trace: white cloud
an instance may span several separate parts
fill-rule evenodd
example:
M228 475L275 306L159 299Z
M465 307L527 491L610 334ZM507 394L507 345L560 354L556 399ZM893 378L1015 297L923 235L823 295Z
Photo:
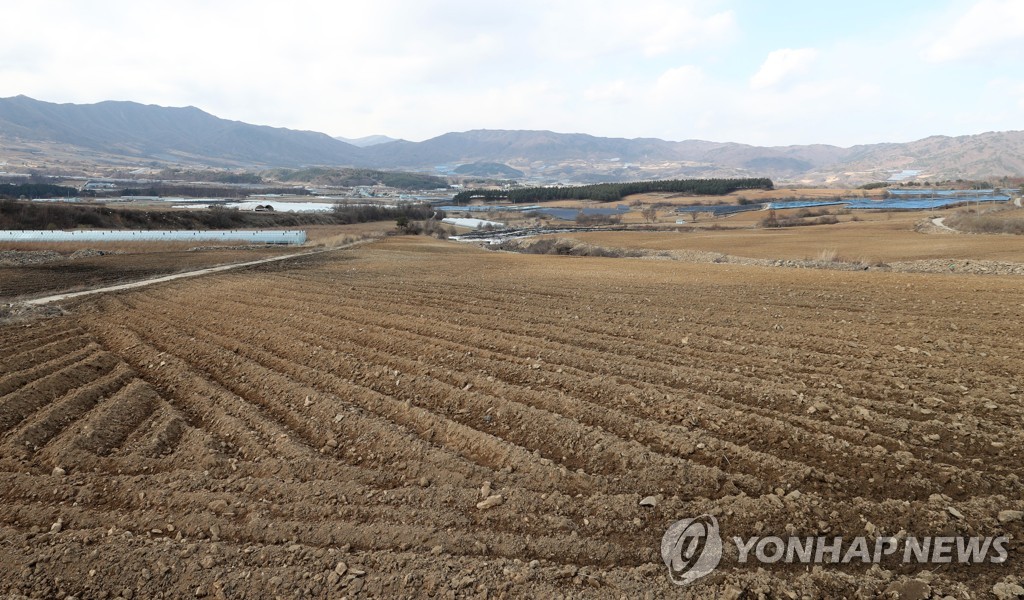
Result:
M674 100L678 101L695 95L705 83L705 76L701 68L691 65L686 65L665 71L655 82L652 91L653 98L660 101L669 100Z
M795 75L804 73L819 54L814 48L790 49L786 48L772 51L768 56L758 71L750 80L750 87L755 90L772 87Z
M629 101L633 96L634 86L621 79L615 81L594 85L585 90L583 96L586 101L590 102L623 103Z
M668 0L645 0L626 3L609 0L563 0L557 3L546 0L532 0L541 16L533 41L542 55L567 60L600 60L616 54L638 54L649 59L704 47L718 47L728 43L738 35L735 13L730 10L707 13L696 9L707 2Z
M1024 43L1024 3L1020 0L983 0L973 5L967 12L961 15L949 26L948 30L940 32L939 38L928 44L921 56L927 61L939 63L974 58L998 58L1001 54L1010 58L1022 56L1021 47Z

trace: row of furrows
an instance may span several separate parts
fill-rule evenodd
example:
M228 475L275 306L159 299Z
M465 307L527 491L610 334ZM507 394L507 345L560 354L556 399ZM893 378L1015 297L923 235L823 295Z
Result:
M433 368L407 355L443 356L457 351L461 357L465 348L453 343L405 332L400 336L360 320L365 331L354 334L329 322L297 328L279 325L282 340L293 340L291 344L274 346L275 353L295 356L308 353L307 363L340 376L360 380L373 389L398 398L404 397L480 429L508 436L520 429L534 428L536 422L514 408L529 407L586 425L585 435L577 435L572 427L565 431L573 437L550 438L543 430L539 436L557 443L539 448L546 455L571 468L628 479L639 470L635 462L650 464L651 453L710 467L717 481L721 480L722 454L695 452L698 444L709 441L706 432L698 432L654 418L638 417L625 411L628 405L611 406L563 394L531 379L532 369L511 367L504 359L489 357L490 351L474 353L459 359L455 373L435 363ZM750 472L773 481L804 469L805 465L754 453L723 440L716 440L731 457L729 464L742 488L755 482L743 476ZM568 379L576 376L572 371L557 375ZM228 332L232 336L245 335L244 331ZM318 353L317 349L327 346L329 352ZM401 345L412 345L412 350L400 349ZM437 390L438 381L448 387Z
M120 509L124 509L126 506L131 504L138 489L136 485L132 490L127 500L124 498L118 498L117 495L112 495L110 490L104 489L102 496L103 502L113 503ZM361 522L367 519L376 520L381 520L374 516L375 511L361 511L357 509L350 509L346 514L351 513L349 518L355 522ZM289 510L287 511L288 515L293 517L298 516L309 516L303 514L306 510L301 503L294 503L290 500L293 494L290 484L290 486L287 503ZM324 473L323 468L319 474L327 476L330 481L347 481L352 478L346 477L344 473L336 473L341 477L331 477L336 474L329 471ZM172 512L179 513L176 509L180 508L186 512L193 512L198 507L192 506L190 507L172 507L176 510ZM542 524L540 530L535 532L541 539L549 524ZM468 499L463 499L459 504L468 507L473 504L472 498ZM257 489L255 493L258 498L268 497L261 490ZM14 495L14 488L11 486L7 501L14 500L9 497ZM401 522L405 522L409 515L401 515ZM486 531L491 531L495 528L492 526L488 526L483 528ZM80 503L84 502L84 498L76 497L76 502ZM610 522L614 520L612 516L608 516L606 521ZM388 509L384 512L388 514L393 513L393 509ZM418 522L424 520L417 517L412 520ZM438 492L432 491L429 496L435 496ZM133 515L128 519L138 521ZM297 489L296 491L301 497L301 489ZM31 500L38 500L37 496L33 496ZM431 517L436 521L440 520L435 516ZM28 497L28 490L23 493ZM29 489L37 489L31 485ZM295 510L290 509L295 504ZM530 505L535 504L531 500ZM146 527L142 527L143 533ZM64 496L60 498L67 500ZM516 527L510 525L512 528ZM431 547L429 544L427 547ZM297 511L298 515L295 514Z
M656 393L643 395L653 406L645 410L643 403L637 408L638 399L629 397L637 391L630 391L630 382L626 382L626 388L617 394L615 389L620 387L617 381L607 381L591 387L590 397L597 399L607 396L622 399L621 403L612 408L641 412L641 416L654 420L665 420L666 416L675 417L674 422L683 421L687 415L699 415L698 422L711 415L711 427L715 428L724 423L739 422L736 426L726 428L725 435L720 431L710 431L706 425L701 433L710 448L709 453L723 463L733 460L736 455L736 446L728 442L721 442L744 434L751 435L751 439L770 453L789 454L788 446L789 442L798 443L802 446L823 447L833 446L836 451L850 452L849 443L840 441L840 446L836 447L830 436L840 433L852 440L860 442L862 448L853 450L854 454L859 454L866 460L877 461L873 447L885 443L899 449L899 440L833 426L822 429L816 434L802 434L780 424L775 430L781 430L777 436L763 431L764 422L758 420L757 415L748 415L749 409L745 409L738 414L731 413L744 407L736 404L706 416L696 409L703 405L691 406L681 405L679 390L674 388L658 388ZM475 369L481 365L480 371L499 374L513 385L520 386L535 384L538 378L529 376L530 370L520 369L518 373L527 373L525 380L516 381L515 369L511 374L503 371L508 362L499 356L489 364L482 364L491 352L486 350L474 352L472 356L459 351L458 345L451 345L441 352L453 350L460 355L456 360L460 369ZM397 345L394 329L380 329L377 335L369 337L353 328L330 331L326 338L319 340L320 344L343 349L336 340L347 338L367 338L361 342L364 348L381 348L387 351L390 345ZM551 376L552 382L547 387L560 394L575 382L586 381L588 376L579 377L571 373L551 373L553 367L546 365L545 377ZM889 487L882 482L882 475L898 478L907 476L900 470L922 471L934 471L932 467L922 467L912 460L903 468L891 463L886 471L881 471L878 478L881 494ZM828 455L816 459L813 465L832 463L837 473L860 467L836 456ZM793 419L804 428L813 432L820 428L820 424L805 417ZM764 471L764 455L754 455L751 463L758 470ZM944 467L932 473L934 479L945 480L948 476ZM416 343L430 344L434 341L425 336ZM365 330L368 326L366 320L361 318L356 321ZM315 327L319 331L328 330L331 326L326 324ZM797 475L805 477L811 473L796 471ZM934 484L917 483L929 488L934 489ZM571 404L584 395L573 394L574 398ZM663 402L658 399L667 396L671 399ZM972 487L981 480L970 483L967 487ZM363 352L355 351L353 356L359 356ZM329 361L324 368L331 368ZM482 380L478 385L487 386ZM971 477L968 473L960 473L964 476ZM767 419L771 415L759 415Z
M225 444L230 453L252 460L279 458L287 460L297 460L308 456L308 448L299 448L290 439L290 433L278 423L262 417L252 406L217 384L191 370L185 362L152 344L166 332L137 332L120 322L111 323L92 317L89 324L96 338L101 340L105 346L116 352L137 371L180 411L189 425L208 432L215 442Z
M465 471L462 460L475 465L478 481L505 467L511 467L532 486L543 488L564 478L575 489L589 489L600 483L592 477L581 473L570 473L554 465L542 466L526 448L499 439L419 406L352 383L331 373L312 369L274 354L253 348L238 340L221 340L224 345L218 345L211 334L198 329L190 331L194 336L177 338L164 332L161 339L151 341L169 353L176 352L183 355L184 368L199 372L223 385L232 386L249 401L274 410L279 418L299 425L307 431L311 447L320 447L336 435L337 421L331 417L344 407L355 407L385 421L391 421L422 440L439 446L444 452L436 456L445 462L430 467L442 470ZM396 449L363 447L361 437L356 440L339 439L339 448L367 452L361 461L365 465L367 457L379 469L393 468ZM306 396L317 398L300 411L294 406L288 407L287 397L302 405ZM399 445L397 450L408 460L408 450ZM245 383L251 379L259 381L258 386ZM179 321L176 326L180 330L187 328ZM371 432L366 437L371 439L379 437Z
M76 450L99 456L106 456L121 448L128 438L150 418L162 401L158 393L147 383L138 379L133 379L109 398L86 418L81 421L80 429L71 445Z
M764 470L763 463L763 458L759 457L760 461L752 461L752 465L756 465L754 468L758 469L762 471ZM250 311L257 309L254 307L250 307L246 306L239 312L243 312ZM727 449L727 451L732 451L733 448L729 447L726 444L723 449ZM264 303L261 307L262 310L267 310L267 308L265 304ZM322 328L326 326L317 326L317 330ZM899 476L899 474L895 472L894 471L893 476ZM278 319L279 321L283 319L285 316L283 313L282 318L282 319ZM341 335L336 335L332 337L341 337ZM776 447L774 452L778 452L778 448ZM731 459L726 458L725 461L729 461ZM719 458L718 460L722 461L723 459ZM330 364L329 362L328 368L330 368ZM373 341L372 340L371 345L373 345ZM295 313L291 313L289 314L293 314ZM245 335L244 333L241 335ZM692 444L690 441L690 445Z
M822 435L831 435L837 432L841 432L846 437L854 443L861 442L867 447L871 447L882 444L897 450L901 447L900 436L896 435L888 438L884 438L871 434L866 434L861 430L848 430L838 429L830 425L827 431L823 432ZM783 436L781 440L776 436L769 436L766 441L760 431L758 434L758 438L768 445L777 445L779 441L785 441L787 436ZM801 415L791 418L799 424L805 424L809 423L812 427L818 426L818 422ZM949 460L955 462L960 461L960 459L954 455L950 455ZM335 315L329 315L331 321L336 321L340 318ZM357 324L363 324L366 320L361 318L357 320ZM743 427L741 430L754 431L747 427ZM863 420L863 415L856 415L861 420ZM946 477L945 473L941 473L940 477ZM975 470L973 464L970 470ZM550 369L550 364L545 367ZM775 451L780 451L776 446ZM870 457L865 454L865 459ZM845 460L840 464L846 464ZM741 403L740 408L744 407ZM735 405L731 408L737 408ZM392 318L391 322L395 322Z
M383 492L349 484L332 485L322 491L339 498L298 496L304 491L292 484L279 502L260 503L257 494L271 492L280 497L281 486L258 485L248 494L217 494L217 498L229 503L230 515L210 512L208 493L161 492L160 486L132 484L129 489L116 489L108 483L106 491L91 498L80 492L69 496L58 483L50 493L38 494L41 482L21 476L17 480L2 478L6 490L0 493L3 509L0 524L46 528L59 516L67 529L124 529L147 537L153 530L168 532L167 523L173 522L174 529L189 537L208 536L212 528L221 542L240 544L275 544L297 539L312 547L335 547L348 544L355 550L401 550L426 553L441 545L446 553L468 556L543 559L575 564L638 564L649 559L653 530L660 529L662 518L633 509L629 511L645 517L638 522L621 516L622 503L635 504L632 499L598 495L583 505L556 515L558 507L572 505L568 497L551 503L529 494L509 497L501 509L482 513L473 508L474 490L440 486L424 490L417 488L397 488ZM159 503L139 500L140 494L147 498L157 493ZM51 511L40 510L40 505L52 507Z
M704 326L709 317L717 317L731 310L739 320L729 334L746 336L753 340L767 336L803 346L823 344L828 354L841 340L828 336L811 339L775 327L779 320L798 326L810 322L832 321L837 326L863 321L872 327L857 333L873 335L867 340L883 347L900 339L894 328L904 319L913 319L913 323L903 323L914 338L946 335L992 344L1009 354L1020 347L1016 340L990 335L1001 330L997 321L985 315L966 321L967 315L950 312L947 304L933 305L934 313L923 313L919 308L894 300L880 307L878 298L861 297L853 299L843 295L819 294L805 304L795 301L790 293L770 295L772 286L761 286L749 298L737 297L738 289L729 288L728 302L714 302L711 298L723 296L722 288L691 282L683 289L661 287L622 291L603 289L600 296L578 293L557 295L550 293L542 280L529 287L503 285L503 280L487 280L488 286L481 286L479 277L464 283L456 279L447 279L442 292L427 282L418 281L402 288L402 293L409 293L420 304L448 305L452 294L467 299L461 306L468 311L479 307L487 312L516 305L544 307L548 315L588 315L597 318L581 319L580 327L600 326L610 319L656 335L666 325L681 321L688 329ZM359 280L360 292L390 295L396 291L390 278L367 279ZM705 299L698 303L667 304L650 302L650 297L664 295L668 288L682 296ZM298 281L315 282L322 272L308 272ZM871 319L854 319L865 312ZM409 282L410 274L403 275L403 283ZM996 295L992 299L997 305L1002 300ZM950 330L958 321L961 326L955 331ZM561 279L555 285L567 285Z
M5 358L3 365L3 372L0 376L0 392L7 393L24 384L27 376L40 374L39 367L47 363L51 366L60 365L60 360L73 353L86 347L92 341L85 335L76 335L69 337L62 336L42 345L21 352L14 356Z
M678 354L681 350L698 360L704 358L704 368L728 374L732 365L743 365L746 374L755 379L769 376L797 386L816 378L834 382L836 371L843 373L843 384L849 394L880 402L875 411L921 400L929 394L943 396L960 393L959 387L934 376L937 371L946 374L956 367L939 356L926 358L926 354L894 356L891 350L881 355L870 352L872 338L854 341L843 336L808 336L803 333L789 333L794 327L784 327L782 332L775 330L771 319L743 320L743 327L721 327L700 324L705 319L684 319L684 329L666 332L661 329L679 321L678 310L654 322L652 318L641 318L623 329L622 317L607 319L582 319L570 323L574 329L588 335L609 336L608 322L619 324L610 332L610 350L636 355L638 345L633 338L644 338L647 344L665 337L671 340L653 348L647 357ZM427 304L450 320L461 321L465 315L476 313L479 318L473 323L489 323L503 310L509 312L511 293L483 306L477 298L459 304L459 315L454 315L450 296L429 289L423 290L410 286L399 291L392 288L381 289L372 282L359 290L359 298L346 298L347 302L372 306L377 302L399 301L422 312ZM960 371L957 383L979 388L977 394L999 394L998 384L991 386L985 370L1004 379L1014 370L1010 356L1016 352L1010 347L1001 350L1001 356L982 357L972 369ZM565 328L566 322L556 316L563 307L543 305L543 311L534 311L530 320L546 328ZM333 289L320 286L302 292L326 303L338 299ZM892 328L879 326L871 328L880 347L889 347L893 343ZM933 353L956 359L958 350L947 344L943 349L933 348ZM900 388L885 371L897 372L906 383ZM683 350L676 341L683 337L694 337ZM785 372L773 367L780 359L786 364ZM754 356L770 357L751 365ZM619 348L623 337L629 340L627 348ZM537 306L539 302L529 302L522 309ZM274 294L275 290L269 287L260 293Z
M962 412L958 407L950 408L944 416L940 403L933 403L939 410L919 406L921 401L929 399L926 392L916 389L919 383L932 383L932 402L939 396L956 398L963 394L963 389L954 383L939 383L952 367L918 364L913 366L931 369L900 385L894 385L893 375L885 372L884 364L869 361L870 368L851 368L848 357L826 367L811 367L819 357L795 354L793 348L775 347L762 349L745 347L727 339L720 339L714 344L704 344L707 357L693 343L685 347L660 346L644 354L645 360L656 364L666 356L677 355L692 359L705 373L714 368L725 379L738 380L745 386L758 384L767 379L778 385L790 386L791 390L806 390L808 380L814 388L810 393L829 404L845 405L846 409L867 405L878 417L881 425L887 418L926 421L942 418L948 423L954 420L952 413ZM995 432L1004 434L1015 409L1008 407L1006 411L988 414ZM767 358L752 367L750 363L763 353L770 357L785 357L789 353L785 373L779 373L778 358ZM740 347L744 352L722 361L723 348ZM629 355L634 356L643 353L644 345L634 344ZM834 374L842 372L842 388L837 388ZM891 432L896 435L906 435L905 423L900 423L901 430ZM728 370L733 365L741 365L740 374ZM1009 394L1003 389L1000 400L1010 400ZM793 377L811 369L815 370L803 377ZM617 345L614 341L607 346L614 352ZM988 425L983 418L978 425L983 428ZM865 382L873 379L879 383L873 385ZM899 375L906 379L907 374L904 369ZM665 365L678 369L675 362ZM418 307L414 307L410 313L415 314ZM805 366L790 366L801 363Z
M595 412L596 407L567 398L554 398L549 395L476 378L477 389L467 390L464 375L426 374L422 365L401 356L380 353L368 347L336 343L337 349L357 352L366 365L344 360L325 352L317 358L315 350L303 365L316 368L314 372L303 372L280 357L305 355L317 344L331 343L331 336L321 337L310 331L278 325L279 335L260 343L264 350L255 349L244 339L248 331L244 324L233 326L212 320L196 323L194 334L208 337L225 349L235 346L239 354L305 381L319 373L328 373L396 399L426 407L435 414L528 448L533 448L566 467L620 479L617 485L676 485L680 473L689 472L691 486L697 478L715 482L705 493L717 490L724 475L715 465L702 475L700 466L689 461L679 462L675 446L695 446L699 441L656 421L638 421L615 411ZM651 448L631 438L658 440L658 449L652 455ZM741 477L738 482L749 487L755 481ZM797 466L791 464L778 469L779 475ZM364 366L382 375L367 377ZM332 325L324 324L315 328L328 330ZM658 479L644 482L642 477ZM274 310L265 305L264 311Z
M41 353L39 360L22 362L19 369L5 370L0 376L0 398L14 392L30 383L59 371L65 367L96 351L96 345L89 339L76 338L69 340L56 342L56 346L45 352Z
M0 359L3 359L4 371L8 370L9 361L28 355L53 342L77 337L83 334L83 329L63 320L37 321L25 327L9 324L1 328L2 334L2 344L0 344Z
M84 347L30 369L15 373L0 380L0 391L5 393L0 399L0 436L6 437L10 431L39 410L72 391L112 371L119 362L116 356L103 350L93 341Z
M795 379L815 374L831 377L836 369L850 372L844 379L855 387L860 382L875 382L874 390L868 385L864 391L882 399L878 392L900 395L899 391L886 389L887 379L878 375L886 369L896 369L912 383L930 383L929 373L908 362L909 354L893 355L894 338L891 328L881 326L870 328L876 335L858 342L841 335L808 336L804 333L791 333L792 327L783 326L781 331L776 330L772 319L750 319L725 327L687 318L680 323L679 310L656 320L650 316L632 321L611 314L608 319L569 319L572 328L588 336L606 337L613 348L626 337L630 352L650 345L654 355L665 352L674 353L680 350L679 339L693 338L684 350L700 359L702 355L712 358L708 367L727 370L729 365L749 362L752 356L766 356L787 359L786 379ZM409 290L399 294L389 290L374 295L372 288L349 300L364 305L398 296L406 303L422 311L425 305L437 312L451 314L451 304L442 297L424 303L422 294L432 295L431 291ZM1015 352L1013 347L1001 349L999 357L988 356L966 375L983 383L986 373L1005 375L1015 369L1010 358ZM560 308L531 303L522 308L543 309L530 311L531 322L543 327L566 328L566 319L557 317ZM480 307L475 300L461 305L456 323L470 315L472 324L492 320L496 310L509 310L509 304ZM924 366L946 370L949 366L922 353L911 358L929 364ZM936 349L937 354L950 358L957 357L957 351L947 345L948 350ZM884 354L870 353L871 347L888 348ZM859 367L857 359L868 364L868 368Z
M571 328L577 336L587 336L590 345L599 350L676 369L699 365L699 372L757 385L766 379L801 390L810 383L826 402L859 404L858 398L873 403L872 410L899 418L905 416L915 420L928 420L927 414L915 409L917 403L930 395L944 397L961 395L960 387L935 376L939 372L947 375L951 366L943 363L908 363L906 358L888 361L876 355L849 356L854 350L849 341L832 343L826 353L811 351L795 337L785 345L773 340L733 341L739 329L703 327L679 332L675 339L694 337L687 344L659 342L662 332L631 333L626 337L610 334L598 327L585 327L574 321ZM403 316L429 316L441 321L449 321L454 307L440 305L431 310L416 303L417 295L412 289L401 294L393 293L375 300L371 290L361 293L359 298L346 298L346 306L359 306L371 310L381 302L391 302L393 311L399 310L395 303L403 305ZM530 311L530 328L519 322L512 331L538 339L571 344L575 339L556 332L566 330L566 323L543 316L545 311ZM450 328L466 327L497 328L495 316L502 311L474 312L459 306L459 323L448 323ZM327 306L338 297L325 292L287 290L288 297L305 296L313 306ZM970 377L981 377L976 369L965 371L965 383L972 384ZM891 374L898 371L905 384L895 385ZM829 395L840 380L844 393ZM268 289L267 295L287 298ZM464 323L467 315L475 316L469 323ZM855 343L858 349L865 344ZM923 354L915 359L926 359Z
M10 435L5 445L7 451L27 458L45 446L53 439L79 421L103 400L123 387L134 377L134 373L124 362L119 362L107 373L94 373L92 380L70 390L61 397L54 400L34 415L26 419L20 427Z
M334 455L351 462L377 461L381 468L418 459L437 463L449 476L483 480L488 471L431 445L385 419L354 409L352 405L335 397L318 399L318 407L322 407L319 421L303 423L301 419L285 414L292 411L276 396L271 403L262 398L256 404L236 394L217 380L234 385L223 377L223 370L204 371L176 353L188 354L192 340L174 337L167 339L168 330L162 325L138 333L114 326L96 327L113 348L126 348L120 351L188 417L189 423L208 431L227 446L227 454L245 460L266 460L282 457L299 472L314 476L324 476L323 459L312 451L316 448L332 448L326 444L333 438L339 443ZM295 401L304 403L303 389L322 395L303 384L287 390ZM307 436L304 440L275 417L283 414L288 422L300 424ZM262 383L245 384L244 393L254 385L262 391ZM337 470L332 464L327 473Z

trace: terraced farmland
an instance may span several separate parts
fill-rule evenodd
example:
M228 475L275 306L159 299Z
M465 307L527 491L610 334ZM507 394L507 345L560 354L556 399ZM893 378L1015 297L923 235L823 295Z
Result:
M1005 578L1020 576L1023 522L1005 516L1024 509L1021 424L1024 284L1019 277L795 270L633 259L598 259L497 253L418 238L394 238L353 249L78 301L63 316L0 327L0 562L0 592L47 597L417 597L739 597L874 597L919 581L936 596L981 597ZM705 513L717 515L725 535L1012 535L1007 563L914 567L743 565L728 550L718 571L686 589L671 584L659 553L661 537L671 522Z

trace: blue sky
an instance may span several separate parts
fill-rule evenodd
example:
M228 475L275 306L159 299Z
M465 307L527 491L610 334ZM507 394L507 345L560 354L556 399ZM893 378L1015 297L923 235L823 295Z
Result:
M738 0L519 0L513 3L482 0L376 0L371 3L245 0L107 1L4 2L5 35L0 37L0 96L26 95L46 101L85 103L113 99L171 106L196 106L223 118L353 137L380 133L415 140L468 129L542 129L607 136L729 141L766 145L826 143L840 146L1024 128L1024 0L921 0L838 2Z

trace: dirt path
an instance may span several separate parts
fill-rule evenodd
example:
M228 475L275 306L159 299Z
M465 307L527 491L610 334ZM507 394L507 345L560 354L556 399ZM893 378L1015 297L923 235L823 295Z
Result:
M179 279L203 275L240 268L316 254L352 247L365 241L363 240L336 247L303 252L238 263L223 265L148 279L122 284L75 292L56 294L26 301L22 303L29 306L40 306L55 302L88 295L137 288Z
M959 232L955 229L944 224L944 217L937 217L932 219L931 218L931 223L936 227L944 231L952 233L957 233Z

